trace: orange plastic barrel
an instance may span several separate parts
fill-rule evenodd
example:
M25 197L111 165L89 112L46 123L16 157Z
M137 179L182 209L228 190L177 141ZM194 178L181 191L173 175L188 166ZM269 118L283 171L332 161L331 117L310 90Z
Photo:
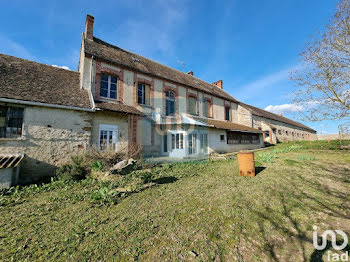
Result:
M255 175L254 153L255 152L239 152L238 155L239 174L241 176L245 176L254 177Z

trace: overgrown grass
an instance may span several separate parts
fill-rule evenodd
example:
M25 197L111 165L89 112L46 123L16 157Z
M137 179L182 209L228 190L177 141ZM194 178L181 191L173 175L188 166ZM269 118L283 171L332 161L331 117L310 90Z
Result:
M326 254L314 250L312 243L312 226L317 225L321 231L329 229L341 229L350 235L350 201L349 190L350 154L343 150L320 148L318 143L313 149L309 144L296 144L281 144L262 153L274 155L273 161L262 163L266 168L253 178L239 177L237 160L225 160L167 164L143 170L136 170L129 175L117 176L107 181L98 181L91 178L79 181L53 180L47 184L18 187L3 191L0 195L0 260L31 261L40 260L115 261L177 261L181 260L216 261L309 261ZM302 157L315 155L314 159L298 159Z

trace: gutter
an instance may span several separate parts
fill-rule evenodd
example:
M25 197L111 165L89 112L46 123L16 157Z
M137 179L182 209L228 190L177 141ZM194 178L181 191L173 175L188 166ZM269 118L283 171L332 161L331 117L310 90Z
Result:
M96 110L93 108L86 108L70 106L61 105L36 102L21 100L14 99L0 98L0 102L11 103L13 103L25 105L38 106L44 107L55 108L64 109L81 111L88 112L93 112Z

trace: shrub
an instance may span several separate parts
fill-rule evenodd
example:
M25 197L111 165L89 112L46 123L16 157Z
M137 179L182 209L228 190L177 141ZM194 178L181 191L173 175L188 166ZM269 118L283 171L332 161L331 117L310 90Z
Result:
M118 192L115 192L111 190L108 186L106 186L94 191L91 195L91 197L92 201L101 204L113 204L117 203Z
M96 160L98 161L93 162L92 166L92 170L97 171L104 171L105 167L105 163L103 161L99 160Z
M72 181L81 180L85 178L86 178L86 171L82 164L82 158L79 156L72 156L71 159L71 163L63 166L58 169L57 169L56 173L57 177L61 180L74 180Z
M153 176L154 177L152 172L145 172L141 174L140 177L143 183L145 184L151 182L153 180Z

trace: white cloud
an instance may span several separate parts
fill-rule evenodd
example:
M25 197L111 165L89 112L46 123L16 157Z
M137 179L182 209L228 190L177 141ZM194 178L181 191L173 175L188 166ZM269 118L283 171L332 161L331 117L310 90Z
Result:
M280 105L270 105L265 108L265 110L276 114L280 114L293 113L301 111L303 108L302 106L294 104L282 104Z
M62 65L64 66L55 65L51 65L54 67L61 68L62 69L69 70L71 69L67 66Z
M261 77L249 83L243 85L237 88L238 92L235 94L237 98L243 100L254 97L261 96L262 93L274 91L272 89L276 88L276 86L280 86L285 83L289 79L290 71L296 68L293 65L292 67L286 68L282 70L271 73Z

